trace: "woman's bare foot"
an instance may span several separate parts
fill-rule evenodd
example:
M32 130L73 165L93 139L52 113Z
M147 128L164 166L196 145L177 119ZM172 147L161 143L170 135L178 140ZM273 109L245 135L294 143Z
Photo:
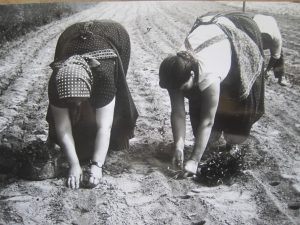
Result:
M78 189L82 180L82 170L79 164L72 164L74 165L70 165L69 174L68 173L67 183L67 187L71 188L72 189Z

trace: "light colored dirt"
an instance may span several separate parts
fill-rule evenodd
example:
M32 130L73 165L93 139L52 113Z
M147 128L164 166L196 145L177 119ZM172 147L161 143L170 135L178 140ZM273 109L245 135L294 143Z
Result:
M233 178L229 185L221 185L209 187L191 180L174 179L171 173L167 169L170 165L170 151L172 140L169 116L170 108L167 92L158 87L158 70L160 62L167 54L175 52L179 48L196 17L209 11L229 11L241 9L241 3L213 2L104 2L90 9L40 28L11 43L7 43L0 51L0 73L1 102L0 118L1 146L13 151L25 143L40 140L45 141L47 134L47 125L45 118L47 107L47 82L51 72L48 66L53 57L58 36L68 26L76 22L92 19L112 19L123 24L130 34L132 46L132 54L128 76L128 83L140 114L137 124L136 137L131 140L131 149L125 152L111 152L107 158L104 183L97 189L80 189L75 191L65 188L63 177L41 181L28 181L3 176L0 191L0 224L175 224L248 224L300 224L299 208L300 200L300 171L299 134L300 130L299 115L299 47L300 33L299 20L300 4L292 3L284 3L279 7L273 3L252 3L247 5L251 10L270 13L277 19L283 34L287 74L291 84L290 88L278 86L272 76L266 83L266 112L262 119L254 126L250 138L246 144L245 167L241 174ZM187 155L193 140L190 124L187 136Z

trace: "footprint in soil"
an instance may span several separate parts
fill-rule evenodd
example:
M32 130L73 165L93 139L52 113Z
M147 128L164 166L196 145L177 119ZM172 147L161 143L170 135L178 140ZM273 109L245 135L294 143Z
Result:
M193 222L192 225L203 225L207 222L204 220L203 220L199 222Z
M281 183L278 181L273 181L269 183L271 186L277 186Z
M189 195L184 195L179 197L182 199L190 199L192 197Z
M297 210L300 209L300 202L292 202L288 204L288 208L293 210Z

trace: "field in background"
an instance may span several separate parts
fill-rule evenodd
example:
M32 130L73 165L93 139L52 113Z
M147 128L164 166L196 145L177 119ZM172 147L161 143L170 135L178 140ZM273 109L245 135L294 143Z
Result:
M93 3L46 3L44 4L22 4L0 5L0 46L7 41L11 41L17 37L23 35L32 30L40 26L50 23L51 21L58 20L64 17L68 16L81 10L86 9L94 5Z
M14 225L19 224L33 225L38 224L82 225L99 224L115 225L122 224L134 225L138 224L209 225L241 224L246 225L299 225L300 217L300 123L299 98L300 94L299 77L300 28L299 23L300 4L290 3L247 3L246 10L258 13L266 13L274 16L277 20L283 36L287 76L291 84L288 88L279 86L272 75L266 81L265 101L266 113L254 126L248 141L243 147L245 152L243 169L226 183L213 186L190 179L175 179L176 171L172 169L170 162L171 158L172 136L170 121L170 103L167 91L159 88L158 71L162 59L179 49L197 16L213 11L220 11L224 12L241 10L242 2L188 1L107 1L83 11L39 27L13 41L7 42L0 49L0 219L0 224ZM48 105L47 84L52 71L49 65L52 61L58 37L70 24L95 19L111 19L121 23L126 27L131 39L131 56L127 77L128 85L139 112L135 136L130 142L130 149L126 151L110 151L105 163L103 183L96 189L81 189L74 191L65 187L65 179L63 175L67 171L65 164L58 163L59 173L55 178L38 181L30 181L10 174L14 171L23 171L19 165L27 165L20 156L29 155L35 150L44 150L48 132L48 125L45 119ZM186 158L191 154L193 138L189 121L187 119ZM86 169L87 164L81 163Z

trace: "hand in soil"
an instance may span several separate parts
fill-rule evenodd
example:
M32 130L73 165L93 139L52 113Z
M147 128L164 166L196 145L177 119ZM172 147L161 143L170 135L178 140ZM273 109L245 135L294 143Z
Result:
M182 169L183 169L183 166L184 154L183 150L176 149L173 156L172 161L172 163L174 167L178 167Z
M67 181L67 187L71 188L72 189L78 189L80 186L81 181L82 183L82 170L79 164L75 164L70 166L69 173Z
M278 79L278 84L280 84L282 86L289 86L289 84L286 78L284 77L282 77Z
M188 160L185 165L184 167L185 173L184 177L189 176L187 175L194 174L192 175L196 174L198 166L198 162L194 160Z
M102 178L102 168L99 167L95 165L91 165L90 172L90 174L88 182L88 186L91 188L93 188L97 186L100 182Z

